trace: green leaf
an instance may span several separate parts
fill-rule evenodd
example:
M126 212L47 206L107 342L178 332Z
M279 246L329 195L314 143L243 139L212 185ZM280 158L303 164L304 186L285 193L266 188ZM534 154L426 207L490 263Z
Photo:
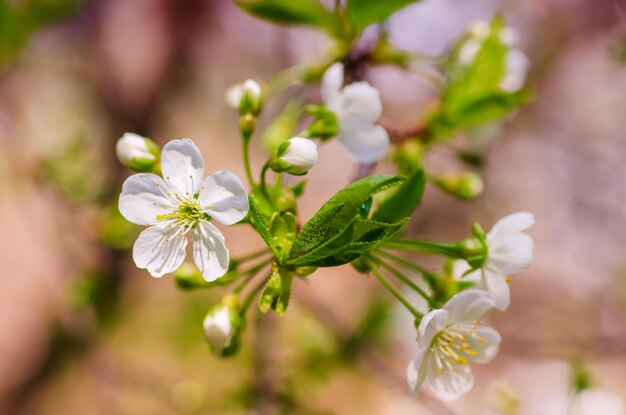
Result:
M378 245L385 240L391 237L407 223L409 219L405 219L396 223L387 223L364 220L357 220L344 232L335 239L302 257L298 258L292 262L295 265L301 266L330 267L337 266L349 263L355 260ZM287 262L291 265L291 261Z
M259 308L262 313L267 313L271 307L278 315L283 315L286 310L290 300L291 292L291 285L294 275L293 271L287 270L283 268L275 268L270 279L266 285L259 299Z
M372 215L372 219L384 222L395 222L410 216L420 204L425 188L425 173L420 169L414 173L400 186L389 196L379 203L377 209Z
M296 234L296 217L290 212L275 212L271 220L269 227L270 233L271 235L270 246L276 257L281 263L287 259L290 253Z
M317 0L239 0L235 4L245 11L259 18L280 24L291 25L306 25L320 28L332 33L335 27L335 15L321 5Z
M348 15L351 22L357 29L362 29L371 24L380 23L384 21L393 14L403 8L413 3L417 2L417 0L348 0L347 7Z
M374 175L354 182L337 193L321 207L319 211L306 223L294 241L291 258L298 258L327 242L346 230L350 224L361 217L361 210L364 204L375 194L405 181L406 179L400 176Z
M267 246L271 248L272 236L270 232L267 214L262 210L263 202L258 196L253 193L249 194L249 220L251 224L267 244Z

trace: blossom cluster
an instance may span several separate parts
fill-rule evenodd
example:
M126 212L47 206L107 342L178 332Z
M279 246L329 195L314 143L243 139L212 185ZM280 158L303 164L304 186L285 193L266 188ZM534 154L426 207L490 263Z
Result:
M534 241L524 232L534 224L534 215L523 211L501 218L487 234L475 223L472 237L453 244L416 240L400 236L413 211L419 206L427 179L447 192L464 199L477 196L484 187L476 173L429 174L423 154L440 141L448 141L450 131L471 125L451 109L468 105L455 91L466 83L479 82L468 71L451 74L449 83L441 89L444 104L427 119L427 126L402 138L400 145L392 145L389 132L380 121L384 109L379 91L367 82L356 78L344 60L328 62L319 78L321 103L305 105L292 124L305 121L308 126L299 133L292 131L274 145L259 175L253 174L249 159L249 147L266 99L271 96L268 83L249 79L228 89L225 95L227 104L237 110L247 188L233 171L219 170L205 177L205 164L201 152L191 139L174 139L160 148L152 140L129 132L119 139L116 151L120 162L136 172L123 183L118 209L128 221L145 227L134 244L132 257L136 265L156 278L172 272L181 288L192 289L236 284L206 315L203 326L206 339L215 354L225 356L237 352L248 306L257 299L260 312L284 313L291 297L291 280L313 274L318 268L351 264L357 271L372 275L416 317L418 351L407 367L408 390L415 395L427 379L438 398L450 401L471 390L474 380L469 363L488 363L497 354L501 340L497 331L483 322L490 309L506 310L510 302L510 276L531 265ZM288 185L282 175L304 176L315 167L319 157L318 146L334 138L360 166L372 167L386 158L397 166L398 175L374 175L360 178L331 197L307 223L299 222L297 205L306 181ZM513 48L514 32L497 20L473 24L452 53L460 67L469 67L486 54L501 57L499 79L486 81L482 94L509 94L520 99L528 64L525 55ZM266 243L266 249L240 258L232 258L223 235L214 222L223 225L250 225ZM446 256L444 271L430 270L394 254L394 250ZM381 271L388 272L423 297L430 307L423 315ZM193 264L185 261L190 235ZM429 287L425 290L412 280L416 276ZM256 262L254 266L242 270L241 263ZM274 184L267 181L267 174L275 174ZM300 114L304 113L310 118L301 120Z

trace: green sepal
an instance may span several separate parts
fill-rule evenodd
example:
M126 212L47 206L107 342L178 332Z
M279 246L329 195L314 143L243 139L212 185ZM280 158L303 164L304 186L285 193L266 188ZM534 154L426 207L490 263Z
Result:
M259 298L259 310L265 315L271 308L275 311L277 315L282 316L288 307L291 295L291 286L294 274L292 270L275 266L274 265L272 275L262 292Z
M291 192L297 197L301 197L304 192L307 184L307 180L302 180L296 184L291 187L290 188Z

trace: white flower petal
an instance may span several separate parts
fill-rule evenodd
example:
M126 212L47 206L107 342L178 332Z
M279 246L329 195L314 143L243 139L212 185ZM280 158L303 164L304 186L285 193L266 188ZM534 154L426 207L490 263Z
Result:
M471 268L469 264L464 260L455 260L453 263L453 276L456 281L470 282L475 285L472 287L482 290L486 290L486 288L482 277L482 273L480 269L477 269L467 274L466 274Z
M440 399L444 401L450 401L455 400L472 389L474 382L474 376L472 375L471 370L467 365L462 365L452 361L453 370L446 367L441 374L435 358L428 359L428 376L431 387L435 395Z
M170 213L177 208L177 204L167 196L168 186L159 175L147 173L139 173L131 176L124 182L118 204L119 211L130 222L145 226L157 223L157 215L161 214Z
M161 158L162 175L165 180L176 193L182 198L187 198L191 197L199 191L204 177L204 160L199 150L191 139L186 138L169 141L163 148Z
M369 129L372 124L381 117L382 109L382 104L378 90L366 82L354 82L344 87L340 93L340 102L337 115L340 123L340 130Z
M573 413L576 415L622 415L626 414L626 405L622 397L600 389L589 389L581 392L575 402L575 410Z
M469 345L471 350L477 353L473 356L466 354L467 359L477 363L488 363L495 357L499 349L499 346L501 342L501 338L498 332L493 328L483 325L479 325L474 329L474 333L482 340L480 340L467 336L466 341Z
M332 110L335 111L338 102L340 89L342 88L344 76L344 67L342 63L335 63L326 70L321 83L321 93L324 104Z
M531 227L535 222L534 216L530 213L526 212L517 212L502 218L494 224L492 228L487 235L488 239L497 238L501 235L521 232Z
M427 349L421 349L414 357L409 363L407 367L407 383L409 391L411 395L415 396L420 388L427 374L427 362L428 358Z
M435 309L426 314L421 321L417 331L417 340L420 348L428 348L435 334L439 331L444 328L449 318L449 314L447 310L441 309Z
M476 56L480 50L483 44L482 40L471 38L465 41L459 52L458 59L461 65L470 65L474 60Z
M195 263L207 282L211 282L222 276L227 272L229 264L229 253L225 245L223 236L219 230L213 225L206 221L201 221L195 229L192 240L193 255Z
M444 309L449 312L449 323L454 324L454 323L469 322L479 320L489 309L493 308L495 304L490 295L483 291L475 289L470 289L459 293L454 296L444 305Z
M511 93L518 91L524 86L528 69L530 65L530 62L527 56L519 50L511 49L508 52L505 58L505 74L500 83L500 87L503 91Z
M241 100L243 92L243 84L236 84L229 87L225 92L224 98L228 106L234 109L238 110Z
M482 283L479 289L484 289L489 292L495 303L494 308L503 311L507 309L510 303L510 288L507 282L507 276L491 269L485 268L482 272Z
M349 131L342 131L339 138L344 146L359 163L366 164L370 164L381 160L386 154L389 147L389 137L385 129L377 124L368 129Z
M242 183L234 173L226 170L220 170L206 178L203 183L198 199L201 206L204 211L221 223L228 225L236 223L243 219L247 215L248 209L248 195Z
M160 224L155 226L150 226L141 233L135 243L133 249L133 260L138 268L147 269L150 274L154 277L160 277L167 273L175 271L183 262L186 254L185 250L187 243L186 237L177 234L181 231L177 226L168 227L167 224Z
M493 269L498 269L503 275L507 275L518 272L522 269L529 267L532 262L533 256L533 241L531 237L521 233L516 234L502 235L498 238L488 242L489 248L487 263Z

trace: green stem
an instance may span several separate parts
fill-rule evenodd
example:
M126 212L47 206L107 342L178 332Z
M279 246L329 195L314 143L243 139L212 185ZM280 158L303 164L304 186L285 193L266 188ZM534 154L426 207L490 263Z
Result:
M408 286L415 291L431 305L433 301L430 296L408 277L399 271L389 264L385 262L380 258L371 254L367 257L371 260L384 268Z
M406 268L415 272L423 275L427 280L432 287L436 281L438 277L423 267L420 266L403 258L385 251L381 249L377 249L376 252L390 259L400 265Z
M265 267L271 262L271 258L265 260L258 264L240 273L241 276L247 275L247 277L241 281L239 283L235 289L235 293L240 293L255 276Z
M249 148L250 138L244 138L243 141L242 152L243 150L243 160L247 179L251 187L255 187L255 183L253 179L251 168L249 157Z
M381 284L404 305L407 309L416 319L421 319L424 315L414 308L411 304L400 292L379 270L372 266L371 271Z
M425 241L414 240L399 238L393 238L382 244L381 247L396 250L429 254L435 254L442 255L454 258L463 258L463 256L458 245L459 244L448 244Z
M267 86L266 98L283 90L291 87L297 84L300 80L302 74L306 69L306 65L295 65L279 72L266 82Z
M245 314L247 310L254 300L258 294L269 280L272 274L270 273L268 276L259 281L252 289L248 294L244 301L242 305L241 312L243 314Z
M269 168L269 162L266 162L263 167L261 173L260 182L261 190L267 197L266 188L266 174Z
M250 253L239 258L233 259L234 262L241 264L243 263L259 257L263 255L264 254L269 254L270 250L266 248L262 248L257 251L251 252Z

